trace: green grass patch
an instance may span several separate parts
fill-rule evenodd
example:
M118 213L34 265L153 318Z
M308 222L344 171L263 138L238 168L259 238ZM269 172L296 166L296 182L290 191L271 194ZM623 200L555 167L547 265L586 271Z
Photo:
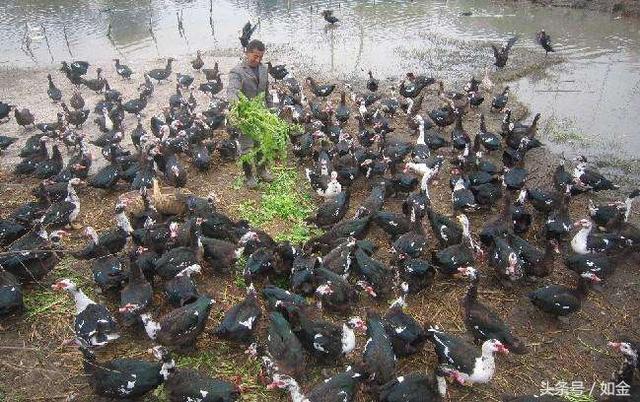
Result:
M73 312L74 306L73 300L65 291L56 291L45 285L34 285L34 287L25 291L23 300L26 310L25 318L31 320L57 314L65 314ZM71 279L88 297L94 297L90 281L73 267L75 259L67 256L60 261L49 275L55 280L62 279Z
M236 260L235 266L234 283L238 288L242 289L246 289L247 285L244 276L244 272L247 260L247 258L243 255Z
M287 240L294 244L303 243L318 232L314 228L306 224L305 219L314 211L314 205L310 196L306 190L306 182L294 168L276 167L274 171L274 181L261 187L262 192L259 202L247 201L242 203L239 208L241 217L247 220L255 227L262 227L268 224L281 224L286 227L273 236L278 242Z
M545 137L557 144L573 144L585 147L592 146L594 142L593 139L576 129L574 123L568 119L563 119L561 120L551 117L548 121L543 131Z

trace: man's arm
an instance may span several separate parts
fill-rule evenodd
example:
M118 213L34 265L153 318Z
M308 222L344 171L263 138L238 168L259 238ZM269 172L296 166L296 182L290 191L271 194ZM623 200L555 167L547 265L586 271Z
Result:
M232 69L229 74L229 82L227 86L227 100L231 103L237 101L242 88L242 79L241 75L237 72Z

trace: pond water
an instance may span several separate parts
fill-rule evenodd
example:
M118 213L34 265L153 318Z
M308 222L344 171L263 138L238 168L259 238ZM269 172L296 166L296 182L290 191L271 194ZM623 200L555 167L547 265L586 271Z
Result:
M347 0L341 1L295 0L91 0L80 2L69 0L4 0L0 5L0 59L1 66L44 66L67 59L82 59L107 62L116 56L128 62L189 54L201 49L229 55L239 55L239 31L247 19L260 24L254 36L267 42L271 58L314 71L328 78L362 79L369 68L378 76L392 79L409 70L425 72L452 82L466 80L470 71L478 72L492 63L491 42L498 43L515 34L520 36L516 48L533 50L527 57L545 58L544 54L534 41L535 32L545 26L559 54L567 61L551 67L541 76L528 76L512 84L519 99L543 114L543 124L558 150L571 154L604 155L608 158L635 159L640 147L640 25L637 20L618 19L608 14L579 10L542 7L525 3L505 3L482 0L421 1L417 0ZM338 27L330 28L319 14L324 8L331 8L341 20ZM461 16L462 11L471 11L471 16Z

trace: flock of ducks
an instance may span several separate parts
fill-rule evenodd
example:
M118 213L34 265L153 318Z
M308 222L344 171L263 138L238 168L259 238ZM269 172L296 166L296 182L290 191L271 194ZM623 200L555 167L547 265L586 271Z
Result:
M245 256L246 298L226 311L213 333L260 357L270 381L268 387L286 389L294 401L352 401L363 383L380 401L438 401L447 394L447 378L461 384L488 383L496 371L495 353L528 353L527 342L513 334L509 324L478 298L479 275L493 277L511 292L551 274L559 252L569 275L575 276L575 287L547 284L527 294L532 304L553 319L578 312L590 288L606 282L620 262L638 250L640 231L628 221L632 203L640 191L632 191L624 202L597 204L590 201L583 220L570 220L569 204L583 202L583 193L618 188L580 157L574 169L567 169L563 159L553 174L552 190L527 186L526 154L543 145L536 137L539 114L529 124L511 119L507 87L495 93L487 111L502 118L499 133L489 131L481 107L494 88L487 71L481 81L471 78L462 91L447 91L440 80L410 73L386 95L371 71L363 93L348 85L322 84L309 76L303 84L290 75L284 65L268 65L275 82L268 92L274 112L304 128L291 137L293 155L303 164L312 189L324 200L309 220L325 231L302 245L275 241L270 235L242 220L235 221L217 209L215 193L206 198L190 194L173 215L161 210L153 197L160 181L179 189L192 181L184 165L188 157L198 171L212 170L214 151L226 162L237 157L237 133L228 126L229 140L213 141L213 131L225 128L226 101L216 96L223 88L217 64L209 71L199 51L190 65L206 79L197 88L212 97L206 108L182 92L192 88L196 78L186 73L172 74L172 58L163 67L146 72L136 98L125 101L96 68L96 78L86 78L90 65L85 61L63 62L61 72L77 88L52 123L38 122L29 111L0 101L0 118L38 132L27 139L13 173L43 180L33 191L35 201L23 204L0 221L0 243L6 250L0 256L0 315L14 315L22 310L23 284L44 279L66 253L91 263L93 279L106 297L119 305L117 312L89 298L71 279L54 282L53 289L66 292L75 300L74 342L81 351L88 380L97 395L120 399L135 399L163 384L171 401L232 401L240 397L241 386L177 366L171 353L193 352L216 301L197 287L196 274L221 275L232 272L238 259ZM462 320L476 344L437 327L419 323L402 308L440 277L465 279L470 284L461 304ZM124 187L139 192L145 207L133 215L121 199L113 210L115 226L100 233L85 226L86 246L69 252L61 246L67 229L77 229L81 200L75 189L82 184L110 192ZM94 352L116 342L122 332L138 327L157 345L150 350L157 361L129 359L99 360ZM431 342L439 363L431 372L397 373L398 359L424 351L425 342ZM352 362L347 369L304 392L299 384L309 363L329 364ZM170 96L167 108L144 124L142 116L157 83L176 77L176 93ZM626 357L614 380L630 383L638 366L638 343L624 340L610 343ZM428 186L445 173L451 189L449 210L435 210ZM366 319L350 315L361 296L358 290L375 300L396 299L384 314L369 308ZM384 246L367 239L368 230L376 225L386 235L392 256L389 264L380 260L375 251ZM347 217L353 184L364 181L369 192L351 217ZM473 232L468 216L495 208L499 212ZM93 173L88 141L100 148L107 164ZM90 141L80 129L93 112L100 135ZM500 48L493 46L497 67L504 67L515 38ZM130 133L133 150L122 145L124 122L129 114L138 123ZM155 315L154 294L160 292L172 310L161 316ZM101 93L104 98L90 110L84 102L81 90ZM462 117L477 114L480 129L474 134L464 128ZM116 59L114 70L128 84L134 71ZM47 95L59 103L64 97L49 74ZM318 308L342 316L340 324L318 318ZM540 226L542 243L536 245L523 237ZM401 199L401 213L385 210L385 200ZM245 47L256 26L245 25L240 40ZM423 100L434 93L438 104L429 111L422 107ZM367 333L363 351L356 356L357 333ZM549 37L542 31L538 38L545 51L552 51ZM259 336L256 330L261 319L268 322L267 337ZM7 150L17 138L1 136L0 147ZM325 10L323 17L332 24L338 19ZM400 139L399 132L415 136L410 142ZM534 401L533 395L510 400ZM70 155L65 164L61 148Z

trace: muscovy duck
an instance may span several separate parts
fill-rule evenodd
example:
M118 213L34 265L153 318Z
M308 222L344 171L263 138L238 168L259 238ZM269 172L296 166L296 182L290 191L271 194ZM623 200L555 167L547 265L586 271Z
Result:
M528 294L531 303L539 309L557 318L561 316L567 316L581 309L582 301L586 296L589 283L597 283L601 280L597 276L589 272L584 272L579 276L577 285L574 289L559 285L548 285L533 291Z
M579 227L581 228L571 240L571 246L574 252L581 254L608 252L618 251L629 245L625 237L618 234L604 233L592 233L593 226L593 222L587 219L582 219L574 223L574 227Z
M446 395L447 386L445 376L449 376L461 384L487 383L492 379L495 372L495 362L494 353L509 353L508 349L496 339L491 339L484 342L479 353L476 348L460 338L446 333L436 328L431 327L427 332L429 339L434 345L439 363L436 377L439 395Z
M618 264L617 258L602 254L574 254L568 256L564 259L564 263L567 268L579 274L580 275L585 272L593 274L601 281L612 274ZM622 253L618 256L623 257L625 253Z
M87 380L96 395L119 400L129 400L133 398L138 398L158 387L164 379L161 373L162 364L148 362L143 360L120 358L102 362L98 362L94 352L87 348L79 338L80 349L83 355L83 365Z
M519 354L524 354L528 352L525 343L512 334L510 327L491 309L477 300L478 286L480 276L476 269L471 267L459 268L459 271L469 279L471 283L467 290L467 293L461 301L464 322L467 329L473 336L476 341L486 341L492 339L497 339L512 352Z
M120 257L113 255L109 255L107 256L94 259L91 266L92 274L94 281L102 291L105 293L111 290L120 290L127 278L127 276L123 262Z
M53 82L51 74L48 74L47 77L48 81L48 85L47 94L49 97L53 102L57 102L61 100L62 98L62 91L58 88L57 88Z
M365 282L359 280L358 284L368 293L373 297L384 296L388 293L389 290L391 270L383 263L369 256L365 251L358 247L357 246L355 253L355 265L357 272L365 278Z
M494 65L499 68L505 67L508 60L509 53L512 47L519 38L515 36L511 38L504 44L499 48L493 44L491 44L495 60Z
M253 340L256 325L262 314L257 298L257 292L251 283L247 290L247 295L243 301L235 305L226 312L222 321L215 331L216 335L221 338L242 342L247 342Z
M358 384L366 379L365 371L358 368L353 368L349 366L346 371L333 376L333 377L326 379L310 391L306 396L301 392L300 387L295 379L287 375L277 373L273 375L272 383L267 386L268 389L280 388L289 391L292 400L296 402L318 401L335 402L352 402L355 400Z
M323 10L321 14L326 22L327 22L332 25L333 25L339 21L339 19L333 15L333 10Z
M313 94L318 97L327 97L332 93L335 88L335 84L318 85L315 80L311 77L307 77L306 80L307 83L310 87Z
M341 192L334 197L328 199L318 207L315 217L309 219L309 222L313 222L319 227L328 227L340 221L345 215L349 207L350 195L350 190L341 191Z
M544 29L542 29L542 30L536 33L536 40L545 51L545 55L548 55L549 52L555 52L551 44L551 37L546 33Z
M177 308L196 301L199 295L195 284L191 277L192 274L201 272L201 267L198 265L194 265L186 268L179 272L176 276L165 283L164 288L164 294L171 305Z
M508 101L509 93L509 86L505 86L504 90L498 95L493 98L491 106L492 107L492 111L499 112L500 112L505 108Z
M41 222L44 227L58 227L65 226L73 228L77 228L75 223L80 211L80 200L75 190L74 186L79 185L82 181L77 178L72 178L67 185L67 196L64 201L52 204L46 211L42 217Z
M319 305L320 308L326 308L332 311L341 312L346 312L350 310L357 300L358 296L356 292L348 281L340 275L337 274L320 266L315 269L313 273L315 281L318 285L315 291L316 297L320 300Z
M558 207L549 213L544 225L544 232L547 239L553 239L559 242L565 241L569 235L572 228L573 228L573 224L569 216L568 209L572 187L569 184L565 193L559 197L560 201Z
M514 249L507 240L505 236L497 236L494 239L490 262L495 269L497 277L502 281L504 285L509 286L509 282L515 281L520 279L523 277L524 273L523 263Z
M139 314L144 313L153 302L153 290L151 285L145 277L141 266L132 261L129 264L128 283L122 290L120 294L120 307L119 312L123 314L123 325L130 326L140 322ZM134 309L129 308L131 304L136 306Z
M625 222L627 222L630 214L633 201L640 195L640 190L636 189L628 195L624 202L619 201L610 203L598 204L596 205L590 198L589 203L589 213L592 220L597 224L599 228L604 229L617 218L623 217Z
M399 236L392 244L391 252L395 254L398 260L402 260L406 258L419 258L427 245L427 239L422 220L416 219L415 213L411 215L410 220L413 226L413 229Z
M458 223L446 216L439 213L432 208L427 208L427 216L429 220L431 228L441 247L448 247L453 245L460 244L463 238L463 227Z
M598 172L587 167L587 159L583 155L576 159L579 162L574 169L573 174L573 178L584 186L595 191L618 189L620 187L614 184L608 179Z
M386 313L382 322L393 349L395 356L405 357L417 352L419 347L426 339L426 335L421 325L412 317L404 312L403 309L406 304L404 295L394 301ZM404 287L403 290L409 291L409 288Z
M161 317L156 323L147 312L140 315L146 332L150 339L154 340L162 345L186 351L194 350L197 338L204 329L210 313L211 307L214 301L206 296L200 296L196 301L179 308L173 310ZM133 308L137 308L134 304Z
M285 374L298 376L304 374L305 368L305 358L303 346L293 332L289 323L281 313L273 311L270 315L270 320L268 330L267 345L267 349L269 357L274 360L278 372Z
M116 322L111 314L104 305L96 303L90 299L69 279L62 279L51 286L55 290L65 290L75 299L76 311L74 326L76 337L82 339L87 346L91 348L96 348L104 346L109 342L113 341L121 337L117 332Z
M183 368L178 369L174 360L168 350L161 346L157 346L152 349L153 356L162 363L160 374L162 375L164 388L167 392L169 401L182 401L186 402L190 401L209 402L235 402L240 396L240 391L237 386L226 381L217 379L211 378L194 370Z
M0 317L5 317L13 314L22 312L24 308L22 287L17 278L13 274L0 268Z
M468 218L463 214L459 214L457 218L461 225L462 229L461 239L460 243L449 246L441 250L433 251L432 256L432 261L439 272L446 275L454 275L458 273L458 268L471 265L475 262L476 258L480 258L484 255L482 249L476 244L471 235Z
M379 402L440 402L443 400L438 391L437 383L434 377L421 372L413 372L393 379L379 388L380 393L379 398Z
M164 68L160 69L152 69L145 74L147 75L155 80L159 83L163 80L168 80L171 73L171 67L172 63L175 59L169 57L166 64Z
M395 355L388 335L385 330L383 322L379 315L370 311L367 315L367 332L368 338L363 353L363 361L366 371L369 375L371 380L378 384L382 384L386 383L392 379L394 374L397 359Z

